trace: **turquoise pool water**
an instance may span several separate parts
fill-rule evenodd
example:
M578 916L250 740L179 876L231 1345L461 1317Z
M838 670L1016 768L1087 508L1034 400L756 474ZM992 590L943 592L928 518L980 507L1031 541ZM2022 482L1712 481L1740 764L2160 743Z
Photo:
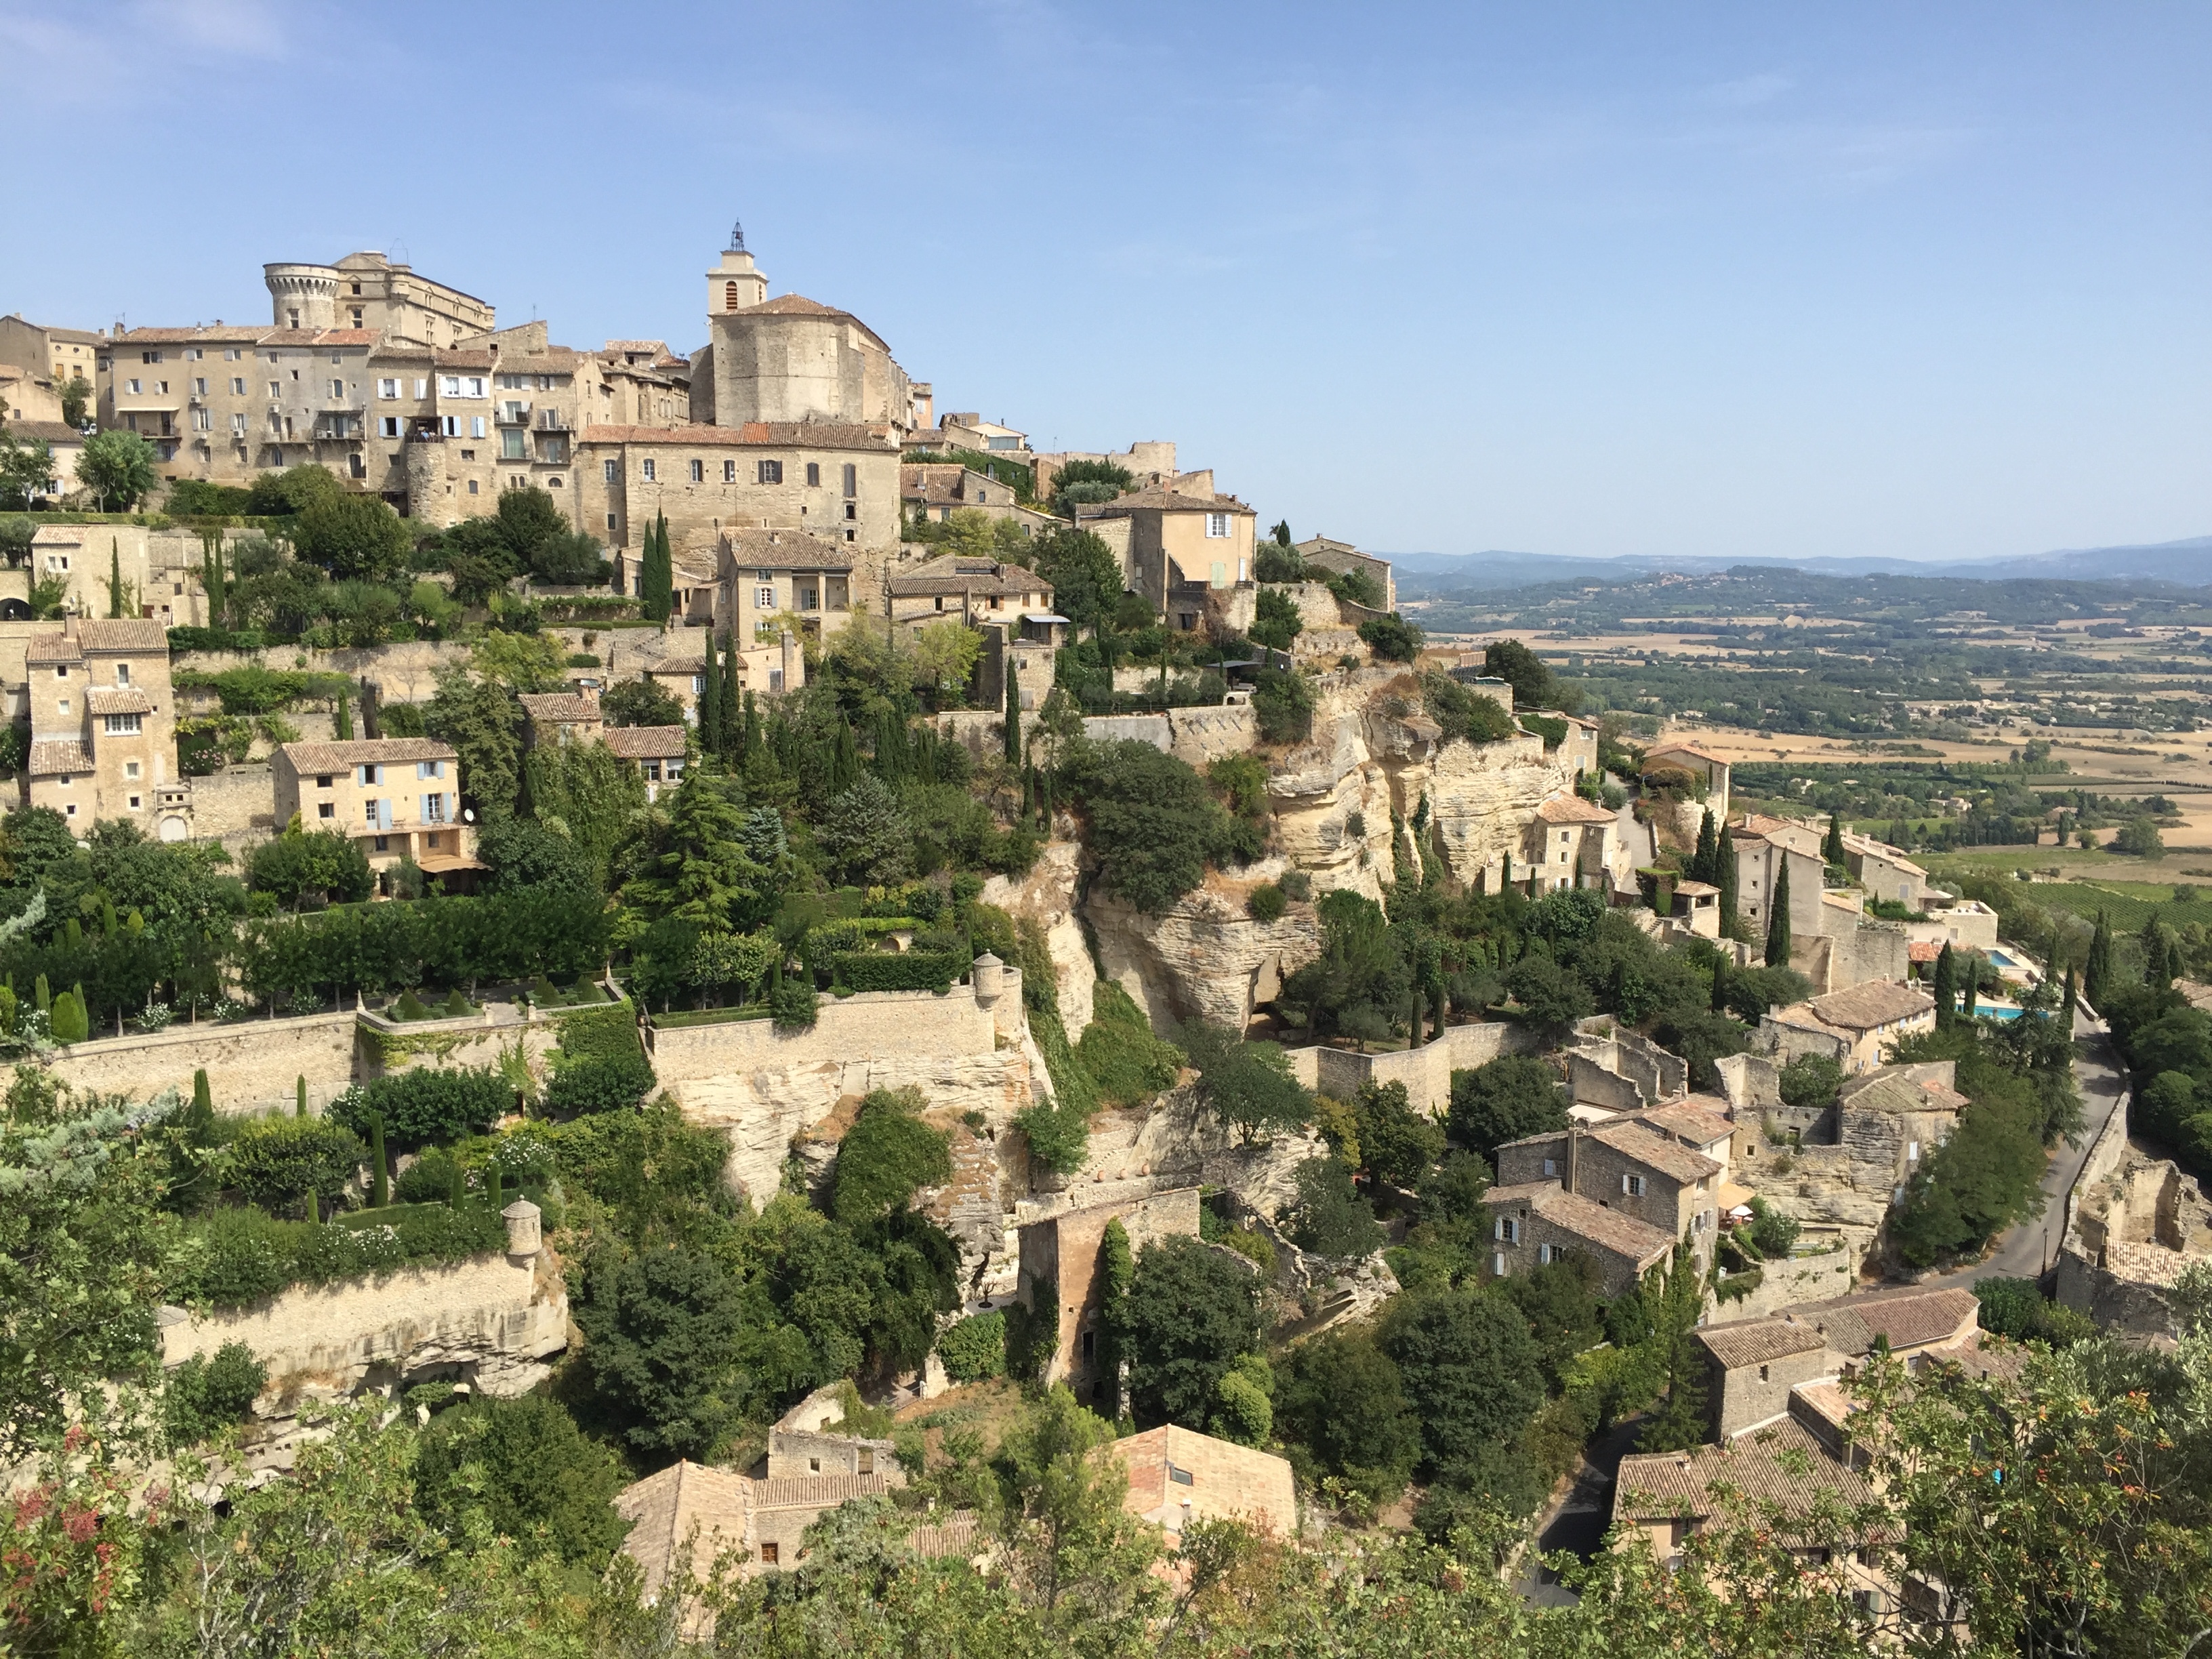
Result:
M2001 969L2014 968L2023 968L2027 965L2002 949L1991 947L1984 952L1985 958L1993 965Z

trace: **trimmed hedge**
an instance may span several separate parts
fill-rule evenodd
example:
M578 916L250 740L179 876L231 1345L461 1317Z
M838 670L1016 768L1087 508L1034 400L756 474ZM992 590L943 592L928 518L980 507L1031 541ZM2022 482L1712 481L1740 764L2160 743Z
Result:
M597 1112L627 1109L637 1106L652 1090L657 1079L649 1062L634 1046L632 1054L588 1056L557 1068L546 1090L545 1107L556 1115L576 1115Z
M514 1089L496 1070L487 1068L419 1068L386 1076L349 1088L330 1104L325 1117L367 1139L371 1115L382 1114L388 1146L396 1150L410 1150L429 1143L444 1144L483 1130L515 1104Z
M166 1285L166 1293L177 1302L225 1307L244 1306L296 1284L322 1284L418 1263L446 1263L504 1248L505 1223L486 1206L423 1205L387 1209L337 1224L281 1221L255 1208L224 1208L186 1225L179 1268Z
M910 951L902 953L844 951L831 954L832 979L854 991L945 990L969 965L961 951Z

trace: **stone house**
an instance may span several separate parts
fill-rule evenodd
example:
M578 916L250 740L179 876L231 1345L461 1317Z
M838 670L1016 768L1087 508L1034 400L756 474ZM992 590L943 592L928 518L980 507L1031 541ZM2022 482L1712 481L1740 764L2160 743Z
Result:
M1948 902L1949 895L1931 884L1927 871L1897 848L1861 834L1847 831L1842 834L1847 868L1875 899L1901 904L1912 910L1923 911L1935 901Z
M1491 1221L1492 1240L1491 1277L1511 1277L1577 1253L1596 1264L1606 1297L1618 1296L1638 1284L1645 1273L1668 1261L1675 1241L1673 1235L1636 1218L1566 1189L1558 1179L1504 1182L1486 1191L1481 1202Z
M1869 981L1767 1012L1760 1025L1761 1046L1780 1063L1803 1053L1824 1054L1837 1060L1847 1074L1866 1073L1883 1063L1883 1048L1906 1036L1935 1029L1934 998L1909 984L1898 981Z
M898 453L883 430L853 425L753 422L727 427L694 425L672 428L595 424L580 434L576 446L578 524L616 549L641 550L645 532L664 514L674 546L711 546L725 533L755 530L810 535L847 550L882 550L896 545L899 532ZM617 562L621 592L635 590L620 573L629 567Z
M1039 533L1061 526L1064 521L1020 503L1013 487L957 463L916 463L900 465L900 491L902 507L910 519L945 521L957 510L971 507L993 518L1012 520L1027 534Z
M1638 1110L1633 1115L1636 1123L1726 1168L1732 1164L1732 1147L1738 1130L1724 1099L1711 1095L1692 1095L1680 1100Z
M368 329L401 340L433 346L450 344L490 331L495 325L496 309L489 302L415 272L409 264L392 262L381 252L368 251L351 253L329 265L280 261L264 265L264 282L270 296L272 325L287 330Z
M769 298L768 279L736 233L706 276L709 343L693 358L691 419L734 428L750 422L802 422L877 427L911 433L916 426L913 385L882 337L852 313L794 294Z
M1172 1545L1192 1522L1238 1519L1261 1534L1288 1540L1299 1534L1292 1466L1279 1456L1171 1425L1112 1441L1105 1450L1122 1465L1129 1480L1123 1507L1127 1513L1163 1527Z
M1704 785L1705 793L1700 806L1711 810L1717 825L1726 825L1730 789L1730 769L1729 761L1692 741L1663 739L1645 751L1644 763L1646 767L1664 765L1688 771ZM1793 890L1797 878L1793 874Z
M99 354L106 337L98 331L33 324L16 313L0 317L0 363L21 371L25 377L46 382L58 404L64 387L73 379L80 377L95 390Z
M1387 612L1397 610L1397 599L1391 562L1362 551L1353 545L1318 535L1293 545L1304 564L1335 575L1358 571L1368 576L1384 597L1380 609Z
M1987 951L1997 945L1998 920L1996 911L1975 900L1960 899L1925 911L1926 920L1904 923L1909 939L1914 944L1950 945Z
M853 1499L883 1495L904 1482L896 1467L872 1474L756 1478L731 1470L684 1460L623 1489L613 1500L616 1510L632 1527L621 1548L640 1564L646 1595L653 1596L689 1553L689 1571L703 1580L719 1560L727 1560L743 1577L796 1565L804 1554L803 1534L822 1514Z
M987 453L1029 453L1027 434L1002 423L988 421L976 411L946 411L939 416L934 434L942 444Z
M523 738L526 749L562 742L589 742L600 737L605 729L597 696L590 690L521 695L518 698L525 715Z
M1049 642L1054 623L1063 631L1066 623L1053 612L1054 589L1045 576L1021 566L986 558L948 553L888 579L890 615L895 623L914 629L950 618L975 628L999 623L1014 637L1028 635Z
M786 630L775 641L741 647L725 641L725 655L734 652L738 664L736 677L739 691L768 696L801 689L806 684L805 654L795 638ZM705 662L702 646L700 656L671 656L644 665L641 675L671 693L681 703L686 722L696 726L699 701L703 693Z
M122 819L162 840L184 840L186 829L175 810L189 792L177 769L167 635L160 620L69 618L59 632L34 636L24 649L31 742L21 785L26 805L48 807L61 814L81 839L101 819Z
M1613 1119L1587 1127L1572 1121L1567 1129L1504 1143L1496 1150L1498 1182L1507 1186L1541 1180L1557 1181L1568 1190L1650 1225L1672 1239L1688 1238L1702 1257L1709 1257L1717 1222L1720 1191L1727 1173L1726 1164L1682 1145L1674 1136L1630 1120Z
M1573 794L1559 794L1543 800L1528 829L1522 859L1531 894L1587 886L1599 887L1611 895L1615 890L1619 847L1618 815L1612 810Z
M20 428L27 424L60 424L63 412L62 399L52 380L43 371L27 369L0 360L0 417L19 439L24 435Z
M1771 899L1785 867L1789 873L1791 930L1794 937L1810 937L1824 931L1821 905L1825 872L1819 833L1795 822L1752 814L1729 833L1737 863L1739 915L1762 935L1768 927Z
M336 830L356 842L374 868L382 870L409 856L427 873L435 875L482 868L472 857L473 834L461 817L458 752L444 743L425 738L392 738L280 744L271 756L276 821L282 825L297 815L304 830Z
M616 727L605 729L603 739L613 753L637 766L643 778L648 801L656 801L664 787L672 787L681 781L687 763L689 732L684 726Z
M1038 500L1049 499L1058 472L1073 462L1104 462L1128 471L1136 488L1166 485L1185 476L1176 471L1176 445L1171 441L1138 441L1121 452L1056 452L1049 453L1032 453L1031 465L1035 477L1034 490ZM916 447L927 447L933 438L930 430L919 431L912 441ZM1206 487L1211 490L1210 475Z
M1253 510L1232 496L1151 488L1134 490L1099 507L1085 518L1127 523L1125 587L1145 596L1174 628L1194 629L1205 613L1206 592L1251 582L1255 520Z
M1121 1220L1133 1253L1152 1240L1180 1235L1195 1237L1200 1234L1200 1193L1194 1187L1133 1197L1126 1200L1060 1212L1019 1226L1017 1298L1052 1332L1052 1346L1038 1374L1042 1382L1066 1382L1079 1399L1089 1400L1100 1380L1095 1371L1100 1310L1096 1283L1101 1248L1109 1222Z
M6 425L9 435L26 447L44 441L52 461L46 480L31 491L34 507L40 498L51 504L82 501L84 495L76 476L77 463L83 452L84 433L58 420L20 419L11 417Z
M658 340L607 340L599 355L599 401L588 423L670 428L691 424L691 361Z

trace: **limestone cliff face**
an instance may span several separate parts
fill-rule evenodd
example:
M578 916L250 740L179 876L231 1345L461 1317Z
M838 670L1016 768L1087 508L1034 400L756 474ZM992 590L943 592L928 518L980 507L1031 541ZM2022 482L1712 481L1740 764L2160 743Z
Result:
M1086 908L1106 973L1122 986L1161 1030L1199 1017L1241 1032L1257 1003L1274 995L1281 978L1319 953L1319 927L1310 903L1292 903L1283 918L1268 924L1251 917L1246 907L1252 888L1281 872L1281 862L1269 860L1233 877L1213 872L1158 917L1146 915L1110 893L1093 890Z
M1030 870L1018 879L996 875L985 883L981 899L1018 919L1034 920L1042 928L1054 968L1060 1016L1071 1042L1079 1038L1091 1018L1091 994L1097 974L1076 915L1080 847L1075 842L1057 840L1048 842Z
M1508 853L1522 866L1528 828L1544 799L1572 788L1572 770L1562 750L1546 751L1540 738L1527 734L1492 744L1474 744L1458 738L1440 747L1427 781L1435 831L1456 878L1470 884L1485 871L1496 871Z

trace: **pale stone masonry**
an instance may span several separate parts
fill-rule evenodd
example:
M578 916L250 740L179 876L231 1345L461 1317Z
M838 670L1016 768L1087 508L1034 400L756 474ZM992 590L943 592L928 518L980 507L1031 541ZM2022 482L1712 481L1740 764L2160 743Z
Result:
M1083 515L1103 524L1127 521L1125 586L1146 597L1176 629L1196 629L1206 611L1208 592L1251 583L1255 520L1253 509L1235 497L1212 494L1210 475L1207 492L1186 494L1167 488L1143 489L1124 495Z
M883 338L852 313L794 294L768 297L768 280L736 234L706 279L710 343L694 357L692 419L732 428L752 422L811 422L892 427L908 433L916 426L914 386Z
M1935 1029L1935 999L1910 984L1869 981L1769 1012L1761 1022L1761 1044L1780 1061L1808 1052L1832 1057L1850 1075L1867 1073L1882 1064L1884 1049L1906 1036Z
M1101 1310L1097 1291L1100 1251L1109 1223L1121 1220L1133 1255L1149 1242L1176 1236L1200 1235L1200 1194L1194 1186L1070 1212L1027 1224L1019 1229L1018 1297L1050 1334L1051 1347L1039 1374L1044 1382L1066 1382L1080 1399L1090 1400L1103 1382L1095 1371Z
M276 819L283 824L297 814L304 831L337 831L356 842L374 868L386 868L409 856L428 874L477 867L471 855L474 835L461 818L459 765L453 747L431 738L395 738L283 744L271 755Z
M1128 1485L1123 1505L1127 1513L1160 1525L1175 1541L1193 1521L1239 1520L1260 1533L1287 1540L1298 1533L1294 1476L1290 1464L1284 1458L1171 1424L1116 1440L1107 1449L1127 1474Z
M125 820L162 839L183 839L169 830L161 809L182 789L176 769L173 706L166 632L157 620L70 618L58 632L33 639L25 653L31 728L30 755L23 775L24 803L59 811L80 838L101 819Z
M596 423L577 434L575 512L579 527L635 558L647 532L663 515L677 550L711 548L723 533L754 530L805 533L846 552L884 552L897 545L900 526L898 453L888 430L848 423L750 422L741 424L665 428ZM635 592L634 580L625 574L622 591Z

